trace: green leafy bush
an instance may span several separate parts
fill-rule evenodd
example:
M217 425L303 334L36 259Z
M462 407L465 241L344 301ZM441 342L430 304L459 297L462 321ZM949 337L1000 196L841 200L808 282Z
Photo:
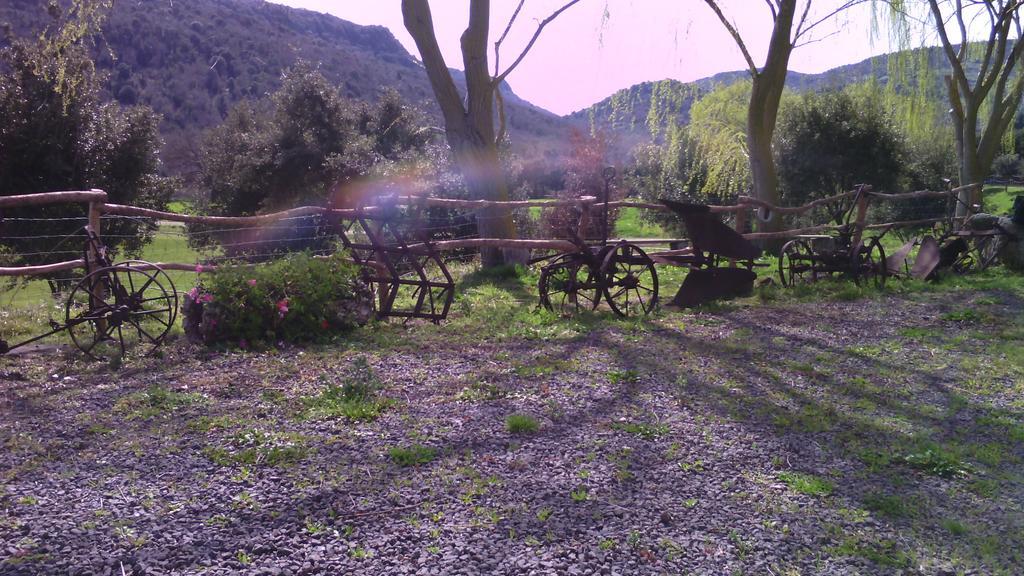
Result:
M340 252L326 258L316 258L307 253L294 254L268 264L253 266L222 266L214 273L207 276L185 296L185 330L193 339L205 342L234 342L244 347L256 342L301 341L315 341L366 322L372 312L372 293L359 277L356 266Z

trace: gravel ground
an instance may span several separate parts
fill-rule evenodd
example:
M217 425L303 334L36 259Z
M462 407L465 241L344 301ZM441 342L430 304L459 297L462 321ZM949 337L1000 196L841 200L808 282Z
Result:
M929 294L798 306L779 304L694 313L666 312L649 322L608 323L565 339L494 341L478 334L420 338L414 326L403 339L365 353L326 346L258 353L214 353L171 344L162 358L132 361L117 371L52 356L0 358L0 574L210 574L299 575L312 574L1020 574L1024 532L1021 430L1024 426L1024 367L998 344L1024 339L1019 324L998 326L990 318L1021 318L1024 302L1013 293L972 293L966 306L960 294ZM302 400L351 375L356 357L366 357L391 403L371 422L313 418ZM540 425L535 433L510 433L505 418L512 413L531 414ZM425 446L420 463L401 466L391 448ZM934 462L913 459L931 449Z

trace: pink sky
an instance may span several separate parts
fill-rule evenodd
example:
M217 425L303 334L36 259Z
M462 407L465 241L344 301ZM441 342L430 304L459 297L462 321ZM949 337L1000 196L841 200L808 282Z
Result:
M702 0L583 0L550 24L525 60L508 78L513 90L528 101L562 115L591 105L618 90L644 81L671 78L688 81L746 67L739 49ZM819 72L888 51L886 41L871 41L871 8L862 5L815 31L818 41L796 50L791 59L791 71ZM323 12L360 24L386 26L415 57L419 56L402 23L400 0L274 0L281 4ZM762 64L771 26L771 16L764 0L722 0L723 9L739 28L758 64ZM449 67L462 68L459 39L468 18L468 0L432 0L431 4L437 36ZM512 62L532 35L539 21L563 4L566 0L528 0L502 51L502 62ZM492 0L491 43L499 36L516 5L516 0ZM813 5L822 16L838 3L834 0L820 0Z

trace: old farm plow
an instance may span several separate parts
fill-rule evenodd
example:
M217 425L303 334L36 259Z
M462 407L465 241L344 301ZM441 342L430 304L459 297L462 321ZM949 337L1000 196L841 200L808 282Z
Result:
M74 345L85 355L98 361L123 356L128 350L135 347L154 349L163 341L174 324L178 309L178 299L173 282L163 269L151 263L139 260L129 260L113 263L108 258L106 249L90 226L85 226L86 240L83 250L84 276L73 285L64 303L63 321L49 320L49 331L16 343L0 340L0 355L30 344L65 330Z

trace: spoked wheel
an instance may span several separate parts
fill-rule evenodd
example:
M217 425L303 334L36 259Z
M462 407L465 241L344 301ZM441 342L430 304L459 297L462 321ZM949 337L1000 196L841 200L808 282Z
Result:
M873 283L876 288L883 288L888 274L886 255L878 237L869 240L859 248L851 265L855 282L859 284L863 281Z
M172 287L169 291L158 277L158 271L145 271L137 267L125 266L112 266L95 270L77 283L71 291L66 306L65 324L73 342L87 356L96 360L105 360L124 356L128 350L137 347L155 349L169 332L177 313L177 297Z
M658 276L653 262L639 246L627 243L620 243L609 250L603 261L601 268L601 278L604 295L609 305L616 314L625 317L638 314L649 314L658 303Z
M170 277L163 268L149 262L141 260L125 260L114 264L113 267L123 267L140 269L152 275L169 293L173 297L172 316L170 320L171 326L175 322L178 312L179 302L175 285Z
M795 239L786 243L781 250L779 260L779 274L782 285L788 287L816 280L817 274L814 269L814 256L808 243L801 239Z
M572 315L584 311L594 310L600 302L601 294L597 276L592 268L576 254L562 254L542 268L538 285L540 304L547 309L563 315Z

